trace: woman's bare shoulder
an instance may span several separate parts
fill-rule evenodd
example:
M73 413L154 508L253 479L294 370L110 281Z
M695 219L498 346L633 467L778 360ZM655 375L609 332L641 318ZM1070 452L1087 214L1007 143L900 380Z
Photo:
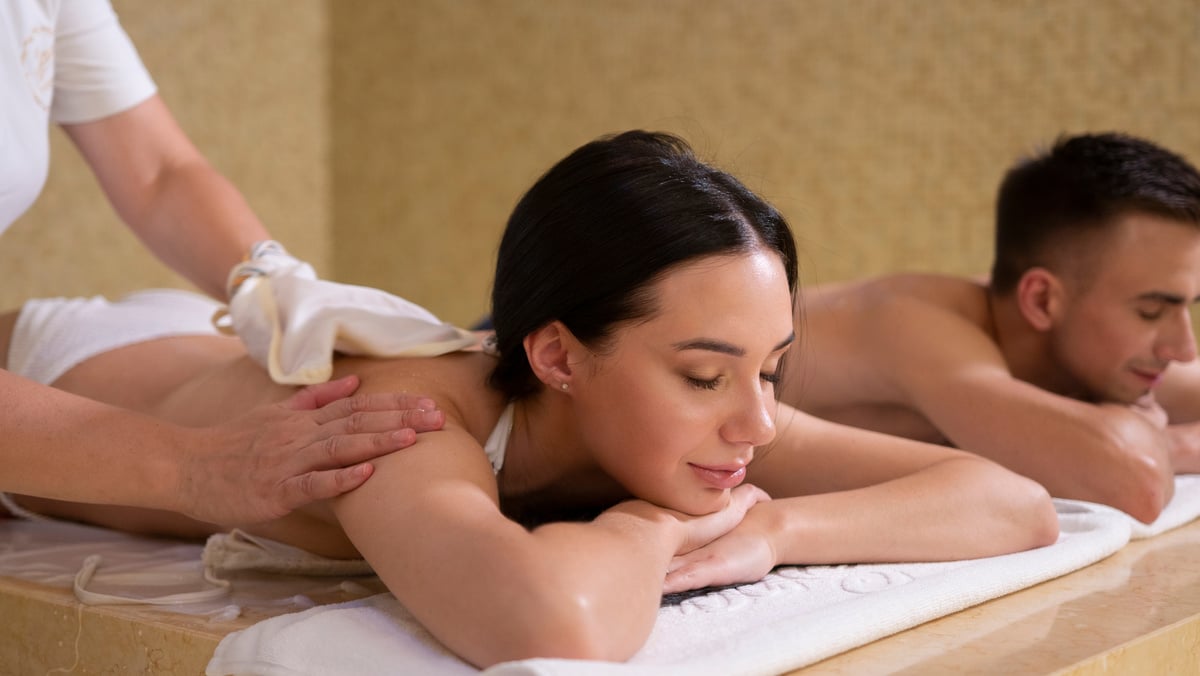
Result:
M504 404L503 397L487 385L487 379L495 363L495 358L479 352L457 352L434 357L378 359L350 357L340 357L335 361L334 377L355 374L361 379L360 393L407 393L431 398L446 414L448 421L457 422L478 440L487 439Z

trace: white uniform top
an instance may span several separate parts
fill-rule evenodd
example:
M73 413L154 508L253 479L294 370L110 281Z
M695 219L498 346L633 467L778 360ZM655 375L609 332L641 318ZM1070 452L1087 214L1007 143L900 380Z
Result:
M1 0L0 5L0 234L35 201L44 184L48 170L49 122L65 124L93 121L130 108L154 95L156 87L119 22L109 0Z

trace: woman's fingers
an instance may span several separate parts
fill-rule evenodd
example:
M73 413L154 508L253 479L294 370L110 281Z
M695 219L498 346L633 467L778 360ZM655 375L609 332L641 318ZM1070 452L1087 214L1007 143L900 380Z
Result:
M776 553L771 544L771 533L765 529L763 520L755 517L760 512L750 511L734 529L702 547L674 558L669 565L664 584L664 594L706 587L758 581L776 565Z
M765 492L753 485L745 484L731 490L729 505L713 514L697 517L692 517L687 521L688 533L679 553L681 554L703 546L735 528L742 520L749 509L759 502L771 499Z

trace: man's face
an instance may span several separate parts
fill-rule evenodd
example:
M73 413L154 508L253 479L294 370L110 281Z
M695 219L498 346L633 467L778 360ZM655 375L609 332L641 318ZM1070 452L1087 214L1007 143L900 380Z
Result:
M1153 391L1172 362L1188 362L1197 356L1189 306L1200 297L1200 229L1162 216L1131 212L1119 218L1110 233L1096 240L1093 250L1079 262L1089 269L1061 276L1065 296L1052 333L1054 355L1086 399L1130 403Z

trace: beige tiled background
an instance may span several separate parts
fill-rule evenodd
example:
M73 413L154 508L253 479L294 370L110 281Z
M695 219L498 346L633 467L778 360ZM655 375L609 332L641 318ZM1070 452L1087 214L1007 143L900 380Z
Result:
M450 321L469 323L486 310L494 249L510 208L529 184L563 154L598 135L635 127L675 131L779 206L798 233L806 285L903 268L978 273L988 266L993 191L1006 165L1062 132L1118 129L1149 137L1200 162L1200 7L1192 0L986 1L980 0L602 0L175 0L114 0L114 5L179 121L210 159L239 186L275 235L329 278L382 287L424 304ZM184 285L149 257L120 226L68 141L55 131L51 179L38 205L0 240L0 307L34 295L122 292L150 285Z

